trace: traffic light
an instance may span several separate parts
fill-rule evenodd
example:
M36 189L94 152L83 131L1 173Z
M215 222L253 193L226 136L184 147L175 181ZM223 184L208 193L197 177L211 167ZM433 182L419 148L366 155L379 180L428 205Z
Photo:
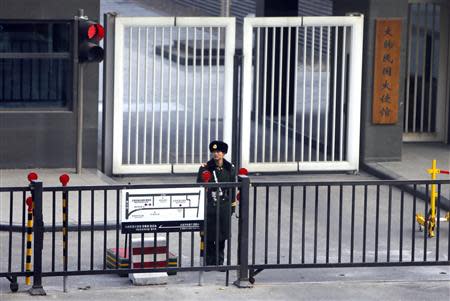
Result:
M104 56L104 49L97 44L104 38L104 30L103 26L95 22L83 19L79 19L78 24L78 35L79 39L78 44L78 58L80 63L102 62Z

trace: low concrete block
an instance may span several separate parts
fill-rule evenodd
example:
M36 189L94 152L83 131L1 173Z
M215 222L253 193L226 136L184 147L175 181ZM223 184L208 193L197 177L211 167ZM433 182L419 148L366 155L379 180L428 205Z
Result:
M129 274L129 278L133 284L134 285L140 286L149 285L160 285L167 284L168 278L168 274L164 272L164 273L160 272L162 273L131 273Z

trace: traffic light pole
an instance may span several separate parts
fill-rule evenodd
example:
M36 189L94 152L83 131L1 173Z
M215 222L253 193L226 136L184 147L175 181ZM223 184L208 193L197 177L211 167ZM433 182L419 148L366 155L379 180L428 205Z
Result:
M77 161L76 170L77 174L81 174L82 170L82 162L83 140L83 99L84 93L83 95L84 89L84 69L85 63L79 63L78 66L78 105L77 128Z
M81 175L82 171L82 163L83 141L83 111L84 89L84 63L78 62L78 82L77 88L78 86L77 97L78 102L77 111L77 141L76 146L77 144L76 159L76 173ZM75 28L78 29L78 25L79 20L85 18L83 9L79 9L79 14L75 18L76 21ZM75 49L78 49L78 30L75 35L76 47ZM75 59L78 61L78 57Z

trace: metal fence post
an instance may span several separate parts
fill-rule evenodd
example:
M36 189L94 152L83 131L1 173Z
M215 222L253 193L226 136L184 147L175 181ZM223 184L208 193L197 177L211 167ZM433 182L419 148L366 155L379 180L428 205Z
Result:
M237 168L241 168L240 157L240 149L241 131L239 122L240 118L241 101L240 84L242 77L241 73L242 69L242 51L238 49L234 57L234 71L233 96L233 118L234 132L232 138L232 146L233 144L232 153L232 160Z
M245 288L252 287L249 281L248 253L249 245L249 200L250 180L248 176L238 175L238 181L242 183L240 190L239 220L238 248L238 263L239 267L237 280L233 284L240 288Z
M46 293L42 286L42 254L44 234L44 227L42 210L43 190L43 186L41 181L33 181L30 185L33 201L34 209L34 218L33 231L34 235L33 250L33 286L29 291L30 295L46 295Z

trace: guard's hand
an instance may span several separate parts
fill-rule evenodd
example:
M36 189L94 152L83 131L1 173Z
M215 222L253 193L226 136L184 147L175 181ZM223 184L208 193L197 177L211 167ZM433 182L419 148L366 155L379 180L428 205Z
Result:
M231 205L231 214L233 215L235 213L237 204L237 201L233 201Z

